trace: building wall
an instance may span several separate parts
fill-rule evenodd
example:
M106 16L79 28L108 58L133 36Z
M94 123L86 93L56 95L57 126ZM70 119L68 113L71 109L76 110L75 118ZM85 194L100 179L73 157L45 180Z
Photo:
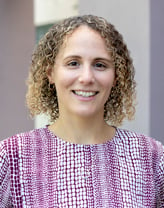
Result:
M151 0L150 10L151 12L150 21L151 19L150 38L151 42L150 43L150 69L151 73L150 80L151 83L150 88L151 95L150 100L150 134L154 137L159 138L163 143L164 145L164 108L163 110L164 104L164 51L164 11L164 1L162 0Z
M25 105L25 97L26 89L25 80L27 77L28 70L30 57L34 44L34 35L33 12L33 0L16 0L12 1L6 0L0 0L0 26L1 30L0 35L0 140L19 132L26 131L33 128L33 122L28 116L27 109Z
M78 0L45 0L34 0L34 22L36 26L48 24L54 23L54 22L67 17L77 15L78 13Z

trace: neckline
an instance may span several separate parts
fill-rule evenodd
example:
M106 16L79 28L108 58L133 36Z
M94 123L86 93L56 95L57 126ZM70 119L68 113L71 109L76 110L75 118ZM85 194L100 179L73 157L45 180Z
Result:
M56 139L67 146L68 146L72 145L70 146L86 147L94 147L94 146L96 147L108 144L112 142L117 138L118 134L118 128L114 126L113 126L115 129L115 135L110 139L105 139L107 140L101 143L89 144L82 144L70 142L63 139L58 136L47 127L50 125L46 125L45 128L48 133L49 133L51 137Z

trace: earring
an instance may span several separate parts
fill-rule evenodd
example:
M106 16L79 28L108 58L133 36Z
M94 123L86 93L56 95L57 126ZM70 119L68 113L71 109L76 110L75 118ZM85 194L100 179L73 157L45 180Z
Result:
M55 89L55 85L50 83L49 84L49 88L50 90L54 90Z

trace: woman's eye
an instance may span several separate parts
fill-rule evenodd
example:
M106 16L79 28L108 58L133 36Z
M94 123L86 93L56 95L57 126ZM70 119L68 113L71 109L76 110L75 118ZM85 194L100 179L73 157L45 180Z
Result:
M101 63L99 63L99 62L95 64L95 67L102 70L107 68L107 66L105 64Z
M80 65L77 61L72 61L68 63L68 66L72 67L76 67Z

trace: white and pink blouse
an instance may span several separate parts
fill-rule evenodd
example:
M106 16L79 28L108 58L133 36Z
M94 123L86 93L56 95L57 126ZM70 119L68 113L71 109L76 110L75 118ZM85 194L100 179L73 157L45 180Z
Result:
M56 136L46 128L35 129L29 132L18 134L1 142L0 147L0 208L97 208L164 208L164 149L162 144L151 138L128 131L117 128L116 133L113 139L102 144L86 145L82 145L66 142Z

